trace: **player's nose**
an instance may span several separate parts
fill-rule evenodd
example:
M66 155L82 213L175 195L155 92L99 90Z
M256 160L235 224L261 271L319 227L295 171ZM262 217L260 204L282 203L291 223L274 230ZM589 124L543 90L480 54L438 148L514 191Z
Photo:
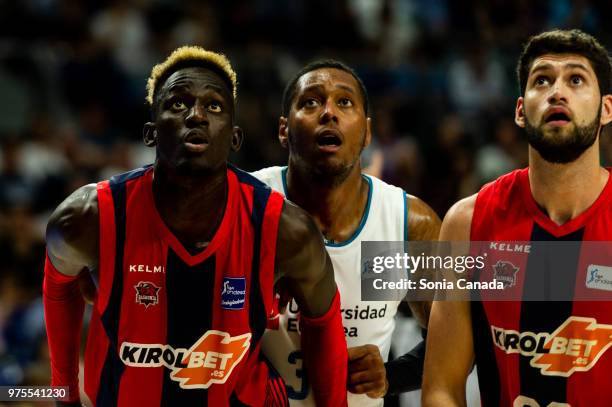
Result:
M320 123L326 123L330 121L338 122L337 107L333 99L329 98L324 103L320 118Z
M553 84L550 90L548 98L548 102L552 104L556 104L560 102L560 101L567 102L567 89L558 81Z
M187 118L186 116L186 121L192 125L196 125L207 124L208 122L206 107L202 102L196 101L190 109Z

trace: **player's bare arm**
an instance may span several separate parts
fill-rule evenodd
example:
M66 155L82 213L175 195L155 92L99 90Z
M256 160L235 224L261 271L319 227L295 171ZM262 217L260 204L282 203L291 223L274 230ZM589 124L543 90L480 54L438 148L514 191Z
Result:
M430 206L420 199L412 195L407 194L408 229L408 239L411 241L428 241L437 240L440 231L441 221L439 217L436 213Z
M434 210L422 200L412 195L407 195L408 237L408 241L433 241L438 240L441 224L441 220ZM427 301L409 301L408 303L415 318L422 327L427 327L428 320L431 307L431 302Z
M470 308L469 301L434 301L429 320L422 397L423 406L462 406L466 404L465 388L467 377L472 367L474 358ZM474 195L458 202L449 210L443 221L440 232L440 241L470 241L470 231L476 195Z
M286 201L279 222L279 231L277 241L276 277L281 279L281 287L286 288L297 303L301 311L300 323L301 333L301 347L308 376L311 383L316 404L323 406L346 406L347 355L346 344L340 311L340 301L334 277L332 264L323 243L322 237L313 220L301 209ZM338 380L329 380L330 376Z
M47 331L52 359L52 366L55 371L54 380L61 379L62 384L69 384L71 391L70 400L57 401L55 405L62 406L80 405L78 390L78 367L80 334L83 309L81 294L91 300L96 293L89 273L80 273L85 269L96 270L98 261L98 203L95 183L79 188L61 203L52 214L48 223L46 237L49 262L45 265L45 278L43 286Z
M58 271L69 276L77 276L85 267L92 271L97 268L98 258L99 231L97 193L95 184L90 184L77 189L58 206L51 216L47 226L46 237L48 256Z
M407 353L397 358L384 363L377 347L370 345L366 345L349 349L349 387L350 391L365 393L370 397L382 397L388 393L395 394L418 389L421 385L426 342L422 341ZM430 241L437 240L440 228L441 222L436 213L424 202L418 198L407 194L407 200L408 240L413 241ZM426 327L431 307L431 303L427 301L408 301L409 305L415 318L422 327Z
M316 317L325 313L329 308L336 291L336 285L333 275L333 267L325 248L319 231L315 224L308 214L300 208L286 200L279 223L276 264L276 280L282 279L281 284L297 302L302 313L307 316Z

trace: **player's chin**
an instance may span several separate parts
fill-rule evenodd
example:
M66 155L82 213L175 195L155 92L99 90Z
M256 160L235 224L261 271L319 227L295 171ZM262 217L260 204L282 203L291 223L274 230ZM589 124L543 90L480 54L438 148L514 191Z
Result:
M350 165L344 161L336 157L329 158L318 161L315 167L315 172L320 175L327 176L333 178L344 175L348 171L350 171Z
M190 157L181 159L177 161L175 167L177 174L184 176L203 176L213 174L218 166L209 160L202 156L197 157Z
M575 126L573 122L568 122L562 125L554 124L544 124L541 129L544 136L557 137L563 135L569 134L575 130Z

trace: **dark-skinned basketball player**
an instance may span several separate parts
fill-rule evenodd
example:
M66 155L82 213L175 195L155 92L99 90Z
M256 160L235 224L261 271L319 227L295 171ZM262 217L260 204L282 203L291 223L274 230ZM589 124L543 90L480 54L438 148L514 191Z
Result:
M348 66L336 60L321 60L306 65L287 84L283 98L283 113L279 123L279 141L289 152L288 167L271 167L252 173L258 178L280 191L310 214L325 237L326 248L334 264L335 276L342 299L341 307L349 355L348 403L353 406L378 406L383 404L382 396L420 388L424 343L400 358L387 362L395 316L400 301L361 301L361 241L437 240L440 219L427 204L399 188L362 173L360 158L362 150L371 142L371 120L368 115L368 98L366 89L358 75ZM311 406L313 400L302 364L296 322L299 307L292 303L280 317L278 329L265 332L264 351L286 381L291 406ZM414 314L425 327L427 321L427 303L410 303Z
M346 404L346 348L332 266L315 224L306 213L251 176L227 164L229 153L240 148L243 133L234 123L236 76L225 56L194 47L184 47L175 51L165 62L154 67L147 88L153 120L144 126L144 144L156 148L156 163L74 191L54 212L48 224L44 292L45 311L52 363L53 384L70 386L69 403L79 403L78 382L79 341L83 310L77 276L90 272L97 287L85 356L85 392L94 404L101 406L210 405L284 405L286 398L283 383L260 355L260 341L273 303L275 282L289 291L303 310L305 356L309 364L321 367L311 376L318 404L333 406Z

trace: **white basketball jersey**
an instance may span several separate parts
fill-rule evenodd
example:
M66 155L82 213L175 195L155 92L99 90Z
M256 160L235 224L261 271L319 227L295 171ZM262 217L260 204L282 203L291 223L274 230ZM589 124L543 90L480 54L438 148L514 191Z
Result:
M369 190L366 208L360 224L351 238L344 242L336 243L326 242L326 248L333 263L335 278L341 297L341 310L346 340L348 347L370 344L378 345L384 361L387 361L399 301L361 301L361 241L406 241L406 195L402 189L390 185L372 176L362 175L369 185ZM297 310L296 303L292 301L280 318L278 330L266 330L262 342L263 352L285 380L291 406L315 406L314 399L302 365L303 361L300 349L300 343ZM287 167L270 167L251 173L256 177L274 189L286 195L286 175ZM366 396L348 393L348 406L382 406L383 399L372 399Z

